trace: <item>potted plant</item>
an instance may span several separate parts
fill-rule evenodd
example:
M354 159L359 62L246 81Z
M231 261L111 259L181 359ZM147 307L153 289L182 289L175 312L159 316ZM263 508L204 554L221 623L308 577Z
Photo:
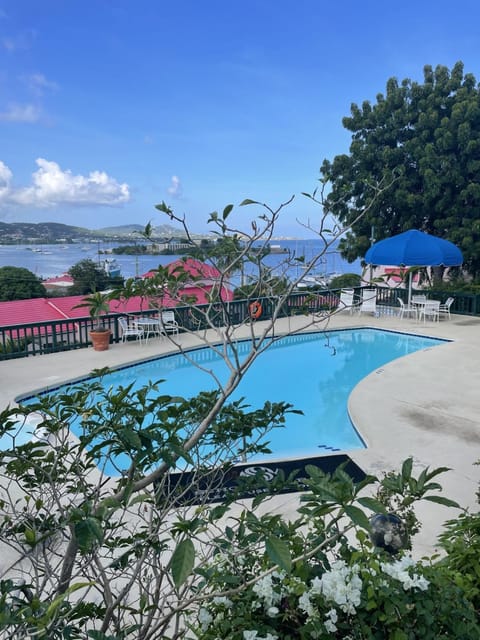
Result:
M87 307L89 311L90 316L94 322L93 326L89 333L93 346L94 350L99 351L107 350L109 346L111 332L109 328L104 326L101 321L101 316L109 311L109 294L99 292L95 292L85 297L83 301L73 308Z

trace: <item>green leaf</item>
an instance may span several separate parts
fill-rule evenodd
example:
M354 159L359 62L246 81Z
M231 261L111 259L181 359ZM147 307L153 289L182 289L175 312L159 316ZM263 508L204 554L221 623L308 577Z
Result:
M424 492L424 486L426 481L427 475L427 469L423 469L419 476L416 487L416 491L419 492Z
M259 202L249 199L244 199L240 204L240 206L244 206L252 204L259 204Z
M55 612L65 599L67 599L70 594L80 589L83 589L94 585L94 582L80 582L72 585L63 593L52 601L48 607L45 613L46 617L48 618L52 617Z
M153 497L149 494L140 494L136 496L130 501L129 506L132 506L139 503L147 502L151 502L152 498Z
M233 205L231 203L224 208L222 216L224 221L226 219L233 209Z
M287 572L290 572L292 564L290 551L287 544L282 540L275 536L269 536L266 541L266 552L271 561Z
M401 474L402 474L402 479L407 482L410 478L412 473L413 460L412 458L408 458L403 462Z
M460 506L457 502L447 498L440 496L425 496L424 499L439 504L450 507L460 508Z
M348 505L344 507L346 513L355 524L365 529L370 530L370 524L368 519L363 511L357 507L352 505Z
M32 529L28 528L27 527L24 531L25 538L27 543L32 546L35 545L36 537L35 533Z
M387 513L386 507L379 501L373 498L367 497L358 498L357 502L362 506L374 512Z
M172 209L163 201L159 204L155 205L155 208L160 211L169 215L172 213Z
M428 473L427 478L429 480L438 475L451 471L451 468L447 467L438 467Z
M98 519L93 517L88 517L75 524L75 534L81 551L85 553L92 549L95 545L103 540L103 530Z
M129 428L125 428L118 431L118 436L127 447L138 451L142 449L142 444L140 439L137 433L133 430Z
M102 500L102 506L103 506L110 509L115 509L121 506L121 501L117 498L112 496L106 498Z
M195 557L195 551L193 542L188 538L180 542L177 546L172 556L170 563L170 568L175 585L178 589L186 580L193 570Z

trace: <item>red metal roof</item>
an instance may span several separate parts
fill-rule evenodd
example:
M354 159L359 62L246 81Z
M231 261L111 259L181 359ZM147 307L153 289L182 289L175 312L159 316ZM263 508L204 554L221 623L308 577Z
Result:
M0 326L21 324L46 321L60 320L66 317L58 312L56 309L49 304L50 299L44 298L35 298L31 299L0 302Z
M169 273L175 275L176 270L180 273L187 272L195 278L203 278L211 280L218 280L221 276L220 271L213 266L192 258L187 258L184 260L180 259L168 264L167 267ZM150 270L141 276L143 278L152 277L156 274L155 270Z
M210 279L219 279L221 275L220 271L213 266L191 258L187 258L186 260L178 260L173 262L168 265L168 269L169 273L174 274L177 269L186 271L195 277L199 277L199 276Z
M63 275L52 277L41 281L43 285L54 284L73 284L74 281L71 275L67 274L63 274Z
M84 307L73 308L83 301L84 295L52 298L39 298L23 300L0 302L0 326L24 324L39 322L79 318L88 316L88 309ZM135 297L124 301L114 300L109 303L111 313L131 313L149 309L148 299ZM208 288L193 287L185 286L181 294L190 298L195 298L197 304L207 303ZM172 300L168 294L156 300L158 305L164 307L174 307L178 305L178 300ZM226 301L234 299L232 291L224 289L222 298Z
M84 300L84 295L50 298L39 298L23 300L0 302L0 326L22 324L79 318L89 316L87 307L74 308ZM185 284L179 295L195 300L197 304L203 304L208 302L208 295L214 285L211 281L218 280L221 274L215 267L191 258L184 260L177 260L167 265L169 272L173 273L178 268L186 270L195 278L202 277L211 282ZM111 313L130 313L149 309L148 299L135 297L124 301L113 300L109 304ZM156 302L163 307L173 307L178 305L178 300L173 300L167 294L158 298ZM224 286L222 296L225 301L233 300L233 292ZM151 277L156 272L152 271L141 277ZM63 280L66 276L60 276L59 279Z
M395 283L400 283L405 281L405 275L407 271L405 268L397 267L384 267L384 274L388 276L387 280L391 280ZM419 273L414 273L412 277L412 282L417 282L419 278Z

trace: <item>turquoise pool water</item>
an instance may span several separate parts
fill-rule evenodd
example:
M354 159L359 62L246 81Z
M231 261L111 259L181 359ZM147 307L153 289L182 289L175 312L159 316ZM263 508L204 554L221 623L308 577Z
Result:
M365 447L361 438L352 425L347 412L348 397L357 383L371 372L399 357L440 344L441 340L373 329L351 329L284 337L259 357L242 382L232 398L244 397L253 409L262 406L265 401L285 401L303 411L304 415L289 415L287 428L276 429L268 434L272 458L300 457ZM211 376L188 362L183 355L171 355L140 363L114 371L104 377L104 385L108 387L125 386L134 381L137 389L151 381L165 379L160 388L161 393L191 397L200 392L215 388ZM223 381L229 373L222 359L209 349L202 348L189 352L192 360L211 370ZM110 475L115 475L115 468L107 461L104 471ZM240 349L249 350L248 343L240 343ZM62 386L58 391L65 392L68 386ZM71 428L74 433L77 427L74 423Z

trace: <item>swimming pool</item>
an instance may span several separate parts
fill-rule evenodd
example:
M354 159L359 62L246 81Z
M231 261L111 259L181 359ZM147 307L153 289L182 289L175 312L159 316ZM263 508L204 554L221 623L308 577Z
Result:
M437 339L374 329L347 329L316 333L311 333L288 336L278 341L259 357L231 399L244 397L252 408L262 407L265 401L286 402L303 411L304 415L288 414L288 427L273 430L267 436L272 452L270 458L302 457L329 452L346 451L366 446L350 421L347 409L348 397L357 383L371 372L397 358L445 342ZM122 368L103 376L104 386L115 387L135 381L135 388L139 388L153 380L166 379L161 386L161 393L191 397L215 387L212 377L187 361L182 354L174 354ZM202 348L189 352L193 361L212 370L220 380L225 380L229 372L223 360L210 349ZM114 467L107 463L104 470L108 475L115 475ZM246 341L238 345L240 351L249 347ZM57 390L64 393L69 388L65 384ZM69 426L75 434L75 423ZM22 404L28 403L29 399L22 399Z

